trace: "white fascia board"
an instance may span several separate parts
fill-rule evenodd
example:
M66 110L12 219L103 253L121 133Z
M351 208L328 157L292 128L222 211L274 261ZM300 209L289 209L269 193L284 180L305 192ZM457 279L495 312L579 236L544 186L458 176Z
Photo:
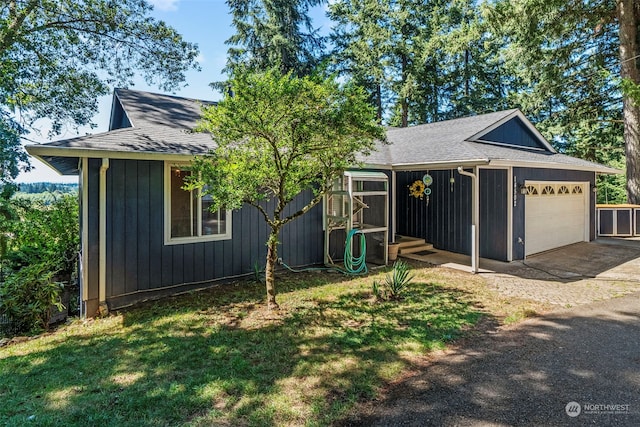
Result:
M525 125L545 146L549 151L553 153L558 153L553 147L546 139L529 120L522 112L518 109L493 124L485 129L473 135L466 140L469 141L479 141L483 142L482 139L483 136L507 122L512 119L516 117L520 118Z
M477 159L473 160L456 160L440 162L426 163L408 163L404 164L398 163L392 165L392 170L397 171L421 171L427 169L456 169L458 166L469 167L487 165L491 162L487 159Z
M530 161L519 161L497 160L493 160L490 162L490 166L509 167L538 168L543 169L562 169L583 171L614 175L617 174L623 174L624 172L620 170L602 165L594 165L593 167L586 165L576 165L557 163L550 163Z
M153 152L125 151L117 151L94 149L47 146L29 145L24 147L29 154L41 160L43 156L68 157L108 158L113 159L151 160L166 160L187 161L196 157L198 155L190 154Z

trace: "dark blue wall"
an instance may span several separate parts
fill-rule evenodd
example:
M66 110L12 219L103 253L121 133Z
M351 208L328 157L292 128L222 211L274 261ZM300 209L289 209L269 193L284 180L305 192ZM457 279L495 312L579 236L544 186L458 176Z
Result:
M437 170L428 172L433 178L433 183L430 187L432 191L428 203L426 197L422 200L411 196L408 188L415 180L421 180L428 171L411 172L399 172L395 175L397 180L396 193L397 233L401 235L423 238L439 249L468 254L471 246L470 238L471 226L471 198L472 186L471 179L449 170ZM455 180L452 191L450 181L451 175Z
M472 194L471 178L461 175L455 170L437 170L428 172L433 177L432 192L427 203L426 198L422 200L410 196L408 188L414 181L422 178L426 172L397 172L397 200L398 234L423 238L433 244L435 248L469 255L471 251ZM507 170L480 169L480 256L501 260L507 260ZM455 181L452 187L450 180L453 177Z
M508 232L508 187L507 183L508 171L505 169L480 169L480 256L482 257L506 261L508 252L507 248Z
M513 168L513 172L514 180L518 185L523 184L526 180L543 181L589 182L592 188L595 184L595 172L549 169L527 168ZM525 196L516 191L515 205L513 209L513 260L524 259L524 246L520 239L524 242L525 238ZM595 239L595 234L596 214L595 210L596 196L590 189L588 189L590 200L590 240Z
M490 141L505 144L531 148L547 149L538 138L525 124L519 117L515 117L497 128L482 136L482 140Z
M111 309L136 302L152 296L166 294L201 286L205 282L251 273L256 262L263 268L265 261L268 230L263 218L254 207L247 206L233 213L231 240L169 245L164 245L164 163L160 161L112 160L107 173L107 296ZM286 263L293 266L323 263L322 207L318 206L286 226L281 233L279 254ZM98 277L98 178L99 160L92 160L89 191L90 225L96 229L96 233L90 233L90 294L97 297ZM289 208L298 210L310 197L309 193L295 200Z

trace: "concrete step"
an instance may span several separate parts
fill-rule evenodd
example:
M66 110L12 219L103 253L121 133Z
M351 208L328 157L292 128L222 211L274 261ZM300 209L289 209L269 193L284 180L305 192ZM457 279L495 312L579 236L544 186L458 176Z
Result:
M433 249L433 245L424 243L419 245L414 245L406 247L400 247L399 252L400 255L404 255L409 254L416 253L424 251L428 251Z

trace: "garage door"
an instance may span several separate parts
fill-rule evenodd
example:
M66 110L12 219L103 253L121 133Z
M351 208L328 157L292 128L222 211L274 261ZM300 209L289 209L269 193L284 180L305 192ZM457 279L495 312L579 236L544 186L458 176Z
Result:
M588 206L587 202L588 192L588 183L571 182L532 182L528 181L525 183L527 190L525 205L525 256L583 241L588 241Z

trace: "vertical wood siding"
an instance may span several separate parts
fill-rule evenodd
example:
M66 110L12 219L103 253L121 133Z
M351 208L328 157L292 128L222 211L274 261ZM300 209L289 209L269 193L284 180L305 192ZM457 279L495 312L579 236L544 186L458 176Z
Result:
M257 210L249 206L233 212L232 240L170 245L164 245L164 162L112 159L107 174L107 296L112 308L131 303L147 298L149 293L144 291L160 291L165 288L215 280L252 272L256 263L262 268L265 263L268 228ZM321 206L317 206L306 214L284 227L280 237L279 253L285 263L292 266L319 264L323 262L323 239ZM98 197L100 160L91 158L89 180L89 296L97 299L98 267ZM296 199L288 208L287 213L299 210L310 199L310 194L304 194Z
M506 169L480 169L479 173L480 177L480 257L489 258L503 261L507 260L508 196L508 186L507 184L508 174Z
M520 146L525 147L546 149L537 136L536 137L520 118L515 117L497 128L484 135L482 139L487 141L491 141L504 144Z
M459 175L457 171L452 173L455 180L452 192L450 182L451 170L436 170L434 171L404 172L398 172L396 189L397 229L398 234L408 236L423 238L439 249L466 254L470 253L471 211L471 196L472 186L470 178ZM430 187L432 191L427 204L427 198L421 199L410 196L408 187L416 180L420 180L428 172L433 178L433 183Z
M525 180L547 181L589 182L590 186L595 185L595 172L549 169L527 168L513 168L513 174L514 178L518 184L522 184ZM524 259L524 246L519 240L524 241L525 225L525 196L517 192L516 197L516 205L513 209L513 260ZM590 240L595 239L596 216L595 209L596 195L589 189L587 189L590 199L590 210L589 214L590 220Z

